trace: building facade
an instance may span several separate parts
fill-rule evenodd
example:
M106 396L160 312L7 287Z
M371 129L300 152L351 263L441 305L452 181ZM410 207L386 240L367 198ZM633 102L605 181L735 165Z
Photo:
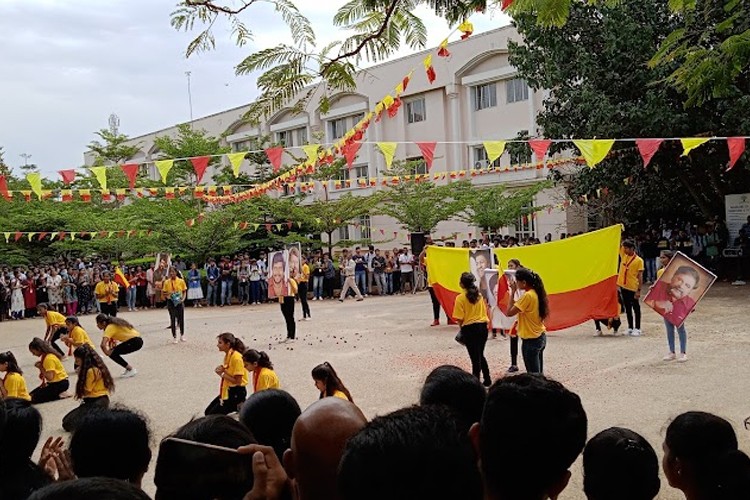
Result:
M319 113L318 105L325 89L315 86L302 112L288 108L280 110L259 126L250 124L242 119L249 106L238 107L194 120L192 125L222 139L235 152L249 150L254 138L269 135L274 142L283 143L296 157L305 157L300 146L313 142L331 144L340 138L412 71L412 77L406 91L401 95L402 105L396 116L371 123L353 168L342 171L342 179L352 179L351 187L330 190L329 197L335 198L345 193L369 194L381 185L361 189L356 181L380 179L386 165L374 142L399 142L395 160L420 159L422 154L413 141L438 141L431 173L488 168L489 164L483 141L512 139L523 130L531 136L543 135L535 121L543 100L543 92L533 90L520 78L508 59L508 41L520 39L514 28L509 26L472 36L448 46L450 57L432 57L436 78L431 85L426 78L422 62L429 50L372 67L358 75L356 89L329 96L330 106L326 113ZM572 206L565 210L542 210L533 218L525 218L502 232L521 237L533 236L542 239L549 233L555 240L562 234L586 230L586 219ZM547 177L548 169L523 169L503 171L502 167L536 161L530 154L511 155L507 151L491 165L501 167L501 171L469 178L477 186L503 183L512 189L526 186ZM383 216L367 216L341 229L337 239L380 239L397 231L399 243L406 243L406 234L394 219ZM140 146L140 152L129 161L142 163L142 168L154 179L159 178L152 161L161 157L153 139L159 136L176 134L176 126L132 138L130 143ZM479 236L480 229L458 222L447 221L440 224L434 234L438 238L454 235L460 240ZM565 197L560 187L542 191L534 201L535 206L558 206ZM87 165L93 164L93 156L88 152L83 155ZM251 174L253 167L244 162L243 171ZM204 182L209 184L212 172L207 171Z

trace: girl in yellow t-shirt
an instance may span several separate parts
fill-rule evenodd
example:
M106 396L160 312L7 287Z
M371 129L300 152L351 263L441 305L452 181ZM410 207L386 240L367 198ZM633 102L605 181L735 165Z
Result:
M267 353L253 349L248 349L243 355L244 366L248 372L252 373L253 383L253 393L268 389L279 389L280 385L278 377L273 370L273 365Z
M143 340L139 332L127 321L121 318L109 316L105 314L99 314L96 318L96 323L98 328L103 331L103 338L100 346L103 352L113 361L125 369L120 378L134 377L138 371L121 357L124 355L139 351L143 346Z
M32 404L39 404L69 397L67 393L69 386L68 375L61 362L59 355L53 347L47 342L40 338L34 338L30 343L28 347L32 355L41 358L35 364L40 373L41 385L30 392Z
M75 364L78 375L75 391L75 398L81 400L81 404L70 412L63 418L62 425L65 431L73 432L77 429L85 415L93 411L109 408L109 396L115 389L114 381L108 369L101 358L92 347L85 343L74 351Z
M465 345L471 360L473 374L478 380L481 372L483 379L483 385L487 387L491 386L491 379L487 361L484 355L484 351L488 336L488 324L489 320L485 301L481 295L475 281L475 276L469 272L463 272L460 279L460 287L466 291L456 297L453 310L452 317L460 325L460 341Z
M312 369L312 376L316 388L320 391L320 395L319 399L326 397L337 397L341 399L347 400L353 403L353 399L350 392L345 386L330 363L326 361Z
M68 330L68 334L61 337L61 340L68 346L74 349L84 344L88 344L95 349L95 345L91 340L87 332L82 328L78 319L76 316L70 316L66 318L65 324Z
M17 362L16 358L11 351L8 351L0 353L0 372L7 373L0 384L0 395L3 399L12 398L23 399L27 401L31 401L31 396L29 395L23 373Z
M541 277L530 269L520 268L515 272L515 280L511 284L511 292L508 309L508 316L518 316L518 336L522 342L521 351L525 366L528 373L543 373L543 353L546 346L546 329L544 322L549 313L549 307L547 295ZM516 293L519 289L524 291L523 295L516 301Z
M247 394L248 374L245 368L242 355L246 349L242 341L231 333L222 333L217 338L217 347L219 351L225 353L223 363L216 368L215 372L220 378L219 395L208 406L205 411L205 415L220 414L227 415L237 411L240 404L245 401Z

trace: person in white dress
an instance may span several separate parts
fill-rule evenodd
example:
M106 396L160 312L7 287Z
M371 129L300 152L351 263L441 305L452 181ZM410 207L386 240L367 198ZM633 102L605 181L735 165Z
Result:
M56 269L52 268L47 278L47 284L48 302L52 309L58 312L63 304L63 297L62 278L58 273Z
M24 319L25 305L23 294L23 284L22 277L19 271L16 271L10 283L11 293L11 318L19 320Z

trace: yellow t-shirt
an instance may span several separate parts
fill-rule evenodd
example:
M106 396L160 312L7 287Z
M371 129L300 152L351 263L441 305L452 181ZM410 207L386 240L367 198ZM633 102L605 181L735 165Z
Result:
M164 281L162 290L164 294L168 296L174 292L180 293L184 292L188 289L184 280L178 277L174 279L168 279Z
M620 251L620 259L621 259L617 282L617 285L628 290L637 291L639 287L638 282L638 274L643 271L645 267L643 259L635 254L630 256L626 255L622 249Z
M28 392L25 380L21 374L13 372L8 372L3 381L4 387L7 393L7 398L16 398L23 399L27 401L31 401L31 397Z
M49 326L65 325L65 316L57 312L53 311L47 311L45 318L46 325Z
M254 374L254 392L270 389L280 389L280 383L277 374L271 369L263 367L258 374Z
M102 303L110 304L114 302L115 303L118 301L119 285L113 281L110 281L108 284L101 280L95 287L95 294L97 299Z
M526 291L520 299L515 302L515 307L520 311L518 315L518 336L523 339L532 339L540 337L546 330L544 323L539 314L539 300L536 291L531 289Z
M310 268L308 264L304 263L302 267L301 277L299 278L299 282L308 282L310 273Z
M84 398L96 398L109 395L109 392L105 386L103 378L99 369L97 368L89 368L86 374L86 378L84 386Z
M657 271L657 280L660 279L663 274L665 270L666 269L662 268L658 270Z
M344 392L337 390L336 390L333 395L333 397L336 397L344 400L349 401L349 399Z
M80 326L75 326L69 334L69 336L73 343L76 347L85 344L89 344L93 349L95 346L88 335L86 331Z
M59 358L52 354L46 354L43 359L42 364L46 377L46 372L53 371L54 375L52 379L47 381L50 383L59 382L68 379L68 375L61 362Z
M460 321L464 325L469 325L479 323L488 323L489 319L487 313L485 302L480 295L476 303L472 304L464 292L456 298L452 315L455 320Z
M245 387L248 383L248 376L246 368L245 370L242 354L232 349L225 356L223 365L226 373L233 376L242 375L242 382L239 384L234 383L227 380L222 377L221 390L221 400L227 400L229 396L229 388L239 386Z
M119 342L124 342L133 338L141 336L137 330L114 324L109 324L105 329L103 335L105 338L109 338L115 340Z

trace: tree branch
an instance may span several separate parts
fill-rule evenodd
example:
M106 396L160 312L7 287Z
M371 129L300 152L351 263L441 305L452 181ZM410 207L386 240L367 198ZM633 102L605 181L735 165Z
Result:
M229 15L236 15L242 12L259 0L251 0L243 2L242 6L236 9L233 9L229 7L217 5L210 0L184 0L185 5L189 7L202 7L214 13L223 13Z

